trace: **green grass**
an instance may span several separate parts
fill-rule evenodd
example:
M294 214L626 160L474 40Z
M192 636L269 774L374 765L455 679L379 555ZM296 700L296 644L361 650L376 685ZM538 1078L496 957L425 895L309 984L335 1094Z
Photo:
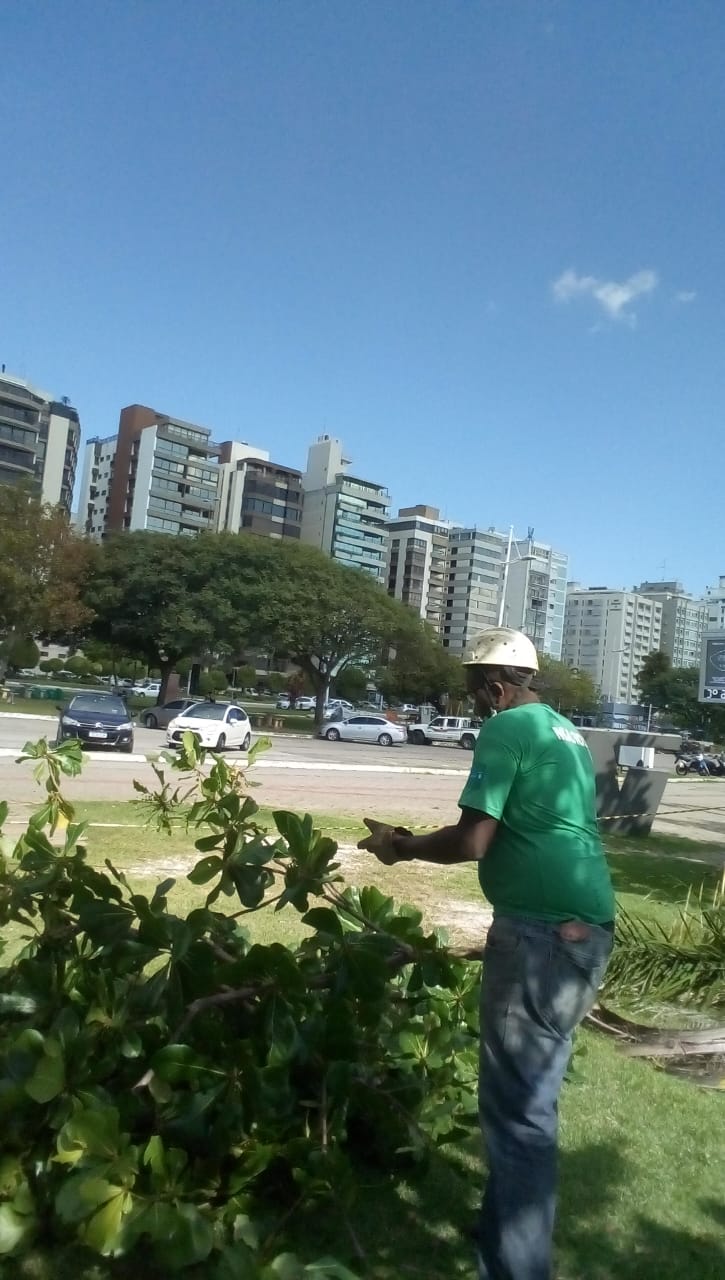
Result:
M561 1199L557 1233L557 1280L720 1280L725 1274L725 1217L722 1194L725 1160L722 1153L723 1095L666 1074L646 1062L628 1059L609 1041L593 1032L580 1032L573 1072L562 1096ZM358 1260L336 1210L320 1208L296 1223L293 1244L306 1259L333 1252L368 1280L450 1280L469 1280L473 1273L469 1235L483 1178L476 1140L435 1156L425 1170L395 1174L375 1166L361 1173L358 1199L352 1217L365 1260ZM671 837L611 838L606 841L619 901L634 913L667 922L683 907L688 892L714 888L721 873L706 860L713 847ZM92 823L131 823L143 830L93 825L89 834L89 855L99 865L107 857L129 873L140 891L151 891L165 872L163 862L180 865L172 903L182 912L201 900L204 893L184 879L184 868L194 860L193 835L179 830L168 838L143 827L139 808L128 803L79 803L78 814ZM349 878L376 884L401 899L417 901L428 913L459 901L481 903L475 873L470 867L430 868L407 864L387 869L357 852L348 864ZM1 1280L167 1280L148 1263L112 1264L80 1253L61 1257L38 1252L24 1260L0 1265ZM301 929L296 911L264 912L248 917L250 930L261 941L295 942ZM365 830L357 819L317 814L317 825L346 845L353 845ZM187 1272L189 1280L202 1280L204 1270Z
M0 702L0 716L10 713L20 713L38 716L44 715L52 716L55 721L57 717L57 700L16 698L11 703L4 701Z

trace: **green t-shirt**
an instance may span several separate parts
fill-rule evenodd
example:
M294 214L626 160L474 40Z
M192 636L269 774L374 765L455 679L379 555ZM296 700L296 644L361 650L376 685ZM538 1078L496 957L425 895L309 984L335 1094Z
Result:
M574 919L601 924L612 921L615 913L614 893L597 826L594 765L584 738L569 721L544 704L529 703L504 711L484 723L479 735L469 778L458 805L484 812L500 822L494 840L479 866L480 886L497 914L527 916L549 921Z

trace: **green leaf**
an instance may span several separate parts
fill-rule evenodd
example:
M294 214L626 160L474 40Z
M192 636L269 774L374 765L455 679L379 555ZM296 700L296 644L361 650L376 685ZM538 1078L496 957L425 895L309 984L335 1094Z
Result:
M120 1144L119 1121L118 1111L112 1107L101 1107L94 1098L93 1106L77 1113L68 1120L58 1134L55 1161L62 1164L74 1164L85 1155L111 1160L117 1155Z
M144 1151L143 1159L144 1164L149 1166L154 1173L159 1177L164 1177L166 1173L165 1154L163 1141L159 1135L153 1135L150 1139Z
M208 883L217 874L222 870L224 864L222 858L218 855L211 855L200 860L188 874L187 879L192 883L196 885L202 885ZM215 843L218 843L216 836ZM200 842L196 842L198 847Z
M118 1252L124 1216L132 1206L133 1201L131 1195L122 1188L116 1188L114 1193L90 1219L82 1234L88 1246L105 1257Z
M180 1269L206 1260L214 1245L214 1234L210 1222L194 1205L187 1203L178 1203L169 1207L166 1239L157 1241L157 1251L163 1262L172 1269Z
M154 1056L151 1064L154 1074L164 1081L171 1084L192 1079L198 1079L203 1075L216 1075L221 1074L200 1057L196 1050L185 1044L170 1044L158 1051Z
M25 1091L34 1101L40 1104L48 1103L62 1092L65 1086L65 1066L62 1057L55 1054L51 1056L48 1052L49 1041L46 1041L45 1050L30 1078L25 1083Z
M302 923L321 933L327 934L337 939L342 939L344 935L343 926L336 912L330 908L317 907L310 910L302 917Z
M0 1204L0 1255L5 1255L14 1251L31 1233L35 1225L35 1219L28 1215L20 1215L9 1203Z

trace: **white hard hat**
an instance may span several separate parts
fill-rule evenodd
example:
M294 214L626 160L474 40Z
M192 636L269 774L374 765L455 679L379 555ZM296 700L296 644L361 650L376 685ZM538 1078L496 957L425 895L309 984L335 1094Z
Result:
M540 670L535 646L522 632L508 628L498 627L489 629L479 634L465 653L462 660L464 665L479 665L516 668L534 671Z

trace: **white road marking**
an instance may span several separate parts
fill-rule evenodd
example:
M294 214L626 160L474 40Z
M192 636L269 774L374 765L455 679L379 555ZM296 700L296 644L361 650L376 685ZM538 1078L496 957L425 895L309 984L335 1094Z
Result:
M317 761L277 761L264 759L258 761L250 768L257 769L276 769L347 772L357 772L391 774L424 775L467 777L470 770L451 769L432 767L400 766L383 764L379 765L369 764L327 762Z
M119 763L148 763L147 756L138 754L110 751L98 755L84 754L83 759L84 763L114 762ZM22 747L12 748L0 747L0 757L10 757L16 759L30 760L34 757L24 756Z

